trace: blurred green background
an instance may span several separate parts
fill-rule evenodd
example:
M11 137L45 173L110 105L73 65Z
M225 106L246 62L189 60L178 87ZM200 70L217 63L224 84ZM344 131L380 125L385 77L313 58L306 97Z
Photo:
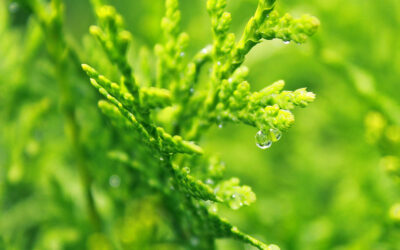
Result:
M393 250L400 249L400 215L390 214L391 206L400 200L400 190L397 179L384 170L399 164L400 148L399 128L400 72L400 1L326 0L282 0L277 2L277 9L297 17L307 12L321 20L320 30L305 45L285 44L281 41L266 41L250 52L245 63L250 69L249 81L254 91L280 79L285 79L287 89L306 87L317 95L317 100L305 109L295 111L296 123L280 141L264 152L256 147L254 142L255 128L224 123L223 128L213 127L200 142L206 151L217 154L226 162L227 170L226 177L237 176L257 194L257 202L238 211L220 210L221 214L244 231L266 242L272 242L284 249L372 249ZM84 214L77 174L71 167L72 160L63 131L63 122L58 105L58 88L54 80L51 63L39 39L28 35L36 28L28 20L29 14L20 6L1 0L0 5L0 249L108 249L103 235L91 234ZM92 170L95 174L95 197L102 214L110 221L119 221L121 235L137 234L135 239L125 239L138 242L152 239L146 230L163 217L152 206L152 197L137 202L135 187L125 186L136 178L109 161L105 154L114 137L111 127L97 111L95 93L82 75L76 74L71 78L77 85L78 117ZM146 46L151 50L162 34L159 24L164 11L164 2L160 0L110 1L125 18L127 29L133 33L134 41L130 51L132 65L139 65L140 46ZM66 0L66 29L69 41L81 52L79 58L108 71L108 62L96 61L95 55L100 48L88 34L88 27L96 21L87 0ZM182 28L191 35L188 57L211 42L210 20L207 14L204 0L181 0ZM257 0L230 0L227 6L233 17L233 31L239 35L257 5ZM217 240L218 249L253 249L233 240ZM112 179L119 184L109 186ZM388 167L387 156L392 157ZM90 146L95 137L98 142Z

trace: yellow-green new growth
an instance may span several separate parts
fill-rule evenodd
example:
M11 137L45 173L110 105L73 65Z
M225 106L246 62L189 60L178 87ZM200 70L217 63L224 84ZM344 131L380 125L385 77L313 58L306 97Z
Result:
M121 89L118 84L113 83L103 76L98 74L94 69L84 63L82 67L88 75L91 83L106 99L116 107L110 116L113 117L118 116L118 113L129 121L131 125L143 138L144 142L149 143L153 146L158 148L161 152L170 153L194 153L201 154L203 149L190 142L184 141L179 135L172 136L164 131L164 129L150 124L143 124L139 121L137 119L133 113L139 112L135 110L134 97L128 92ZM161 95L153 95L154 97L159 96L163 96L164 92L161 90ZM103 102L102 104L102 110L106 110ZM156 92L155 87L152 92ZM112 109L106 109L110 111Z

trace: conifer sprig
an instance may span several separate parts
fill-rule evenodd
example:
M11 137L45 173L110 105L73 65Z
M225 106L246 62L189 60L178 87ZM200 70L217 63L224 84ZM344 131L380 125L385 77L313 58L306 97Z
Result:
M107 101L99 101L99 108L119 127L125 128L132 136L141 140L143 145L160 157L152 172L138 162L134 164L136 169L149 179L154 180L152 186L168 199L181 202L178 209L170 207L172 213L181 213L180 217L175 218L177 225L176 232L186 239L186 244L201 249L213 249L215 238L230 237L250 244L260 249L280 249L274 245L267 245L238 230L217 214L217 204L225 204L234 210L251 204L256 198L250 187L245 185L241 186L238 178L223 179L224 164L214 158L203 154L202 148L195 143L207 128L216 123L229 122L240 122L260 129L256 136L257 144L260 148L267 148L274 142L279 140L282 132L289 128L294 122L292 111L295 107L304 107L314 100L315 95L304 88L293 91L282 91L285 83L281 80L257 92L250 92L250 85L246 78L249 70L242 64L250 50L263 39L268 40L277 38L286 41L292 40L298 43L304 42L307 36L314 34L319 24L317 18L306 16L294 20L289 14L281 16L274 10L275 0L260 0L254 14L247 23L242 35L237 42L234 34L229 32L232 17L230 13L225 11L226 0L207 0L207 9L210 16L213 39L212 44L206 46L190 60L186 59L185 50L189 41L189 36L180 30L180 12L177 0L165 0L166 13L161 22L163 33L163 41L154 46L157 59L155 84L151 87L146 87L136 79L134 72L127 59L127 49L132 36L124 29L122 18L112 6L96 5L97 10L98 26L91 26L90 31L101 44L109 60L115 64L121 73L121 81L116 84L85 63L81 66L90 78L91 83ZM209 78L205 88L199 86L201 69L210 65ZM156 114L168 114L166 122L174 125L167 128L161 126ZM135 160L125 156L115 158L128 164ZM178 192L172 192L165 186L166 184ZM196 164L198 170L191 173ZM164 178L160 179L160 170Z

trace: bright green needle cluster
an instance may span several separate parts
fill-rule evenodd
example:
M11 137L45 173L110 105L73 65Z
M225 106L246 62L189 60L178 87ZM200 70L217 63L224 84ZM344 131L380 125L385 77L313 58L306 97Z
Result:
M177 166L172 166L173 174L178 186L182 192L186 193L194 198L203 200L208 201L208 200L218 202L222 201L214 192L212 188L208 185L204 184L203 182L188 174L186 169L182 169Z
M99 105L105 114L111 117L118 117L117 119L121 121L123 117L130 123L128 123L134 130L138 132L143 141L155 148L158 148L160 152L169 154L172 153L194 153L201 154L202 152L201 148L190 142L184 141L179 135L172 136L166 132L161 127L157 127L153 125L138 121L136 117L133 113L141 113L136 110L135 99L128 91L123 91L119 85L112 82L103 76L98 74L94 69L84 63L82 67L90 78L91 83L113 106L108 105L103 102L99 103ZM155 87L152 91L152 96L165 98L165 91L161 90L159 94L154 94L156 90Z
M97 38L111 61L117 65L123 77L124 86L129 89L133 96L138 97L138 86L133 75L132 69L127 60L126 55L129 43L131 40L131 34L127 31L123 29L123 20L121 16L117 14L115 8L111 6L103 6L96 9L97 17L99 21L99 26L90 26L90 33Z
M230 237L250 244L260 249L280 249L274 245L267 245L238 230L217 214L217 204L224 204L233 209L249 205L255 201L256 197L249 186L241 186L238 178L223 179L225 165L215 157L204 155L201 147L196 144L205 130L214 124L220 124L224 122L240 122L260 129L256 136L257 145L261 148L266 148L281 138L281 132L289 128L294 122L292 111L295 107L305 107L315 99L315 95L304 88L293 91L284 91L284 81L280 80L256 92L250 92L250 83L246 80L248 69L241 65L251 49L263 39L268 40L276 38L286 41L304 42L306 37L314 34L318 26L318 20L307 15L295 20L288 14L281 17L274 10L275 0L260 0L254 15L249 20L240 39L236 41L235 35L229 32L232 19L231 14L225 11L226 0L207 0L207 9L211 19L213 42L199 51L192 59L188 59L185 51L190 37L179 29L181 16L177 0L165 0L166 13L161 22L164 39L154 47L157 59L155 69L155 79L146 84L137 81L134 72L127 59L127 51L132 36L124 29L122 18L112 6L97 6L98 26L90 26L90 33L95 36L102 46L110 62L116 65L121 75L120 82L113 82L88 65L83 64L82 68L90 78L90 82L106 100L98 102L100 108L123 133L128 133L156 158L152 164L147 164L124 153L112 154L113 159L133 167L147 180L147 184L163 195L165 200L179 204L178 209L174 203L171 213L176 217L175 230L185 233L182 244L200 249L213 249L215 238ZM210 67L209 76L206 84L200 84L200 75L206 65Z
M249 205L254 202L255 202L256 198L255 194L254 194L249 186L239 186L240 180L237 178L231 178L231 179L220 182L215 189L218 196L223 197L223 200L233 209L238 209L244 205Z
M231 121L235 122L239 121L256 127L262 130L276 129L281 130L286 130L294 123L294 116L290 111L297 106L302 107L306 106L315 99L315 95L311 92L307 92L304 88L293 91L282 91L285 82L281 80L257 92L250 93L250 85L243 77L243 73L248 71L241 66L239 74L234 74L231 78L222 80L221 89L219 93L219 102L216 107L217 113L217 119L221 121Z
M179 27L181 16L178 6L178 1L174 0L169 0L165 2L166 14L161 23L161 27L164 32L164 43L157 44L155 47L155 52L158 57L157 66L157 74L156 85L160 87L166 87L169 85L176 96L179 96L179 89L183 87L181 83L182 79L179 77L184 68L183 59L185 55L184 50L187 47L189 38L186 33L181 33Z
M280 39L286 42L293 41L297 43L304 43L308 37L314 34L317 30L320 24L318 19L312 16L304 15L297 19L294 18L288 13L282 16L280 16L278 12L274 11L269 14L267 21L261 26L260 33L262 38L267 40L276 39Z
M227 3L223 0L207 1L207 8L211 18L214 41L212 49L212 70L210 78L210 88L207 94L204 111L206 115L205 120L194 133L200 133L203 127L207 127L207 123L240 122L256 127L264 133L272 129L282 131L290 127L294 121L291 111L295 106L304 107L315 99L315 95L304 88L294 91L283 91L284 81L279 81L258 92L250 92L250 83L245 80L248 70L245 66L241 66L246 56L252 48L263 39L284 38L285 41L292 39L297 42L304 41L305 36L309 36L315 33L319 24L318 20L314 17L304 16L299 19L293 19L288 14L281 17L273 10L275 1L260 1L256 11L247 24L239 41L235 42L235 35L229 32L231 17L230 13L224 11ZM265 36L266 32L270 35Z

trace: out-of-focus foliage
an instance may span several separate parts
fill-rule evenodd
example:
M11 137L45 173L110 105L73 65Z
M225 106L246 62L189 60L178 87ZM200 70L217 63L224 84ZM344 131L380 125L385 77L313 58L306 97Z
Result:
M288 17L281 27L289 27L298 20L308 20L302 13L309 13L319 18L321 25L320 31L303 45L275 40L258 45L247 55L244 65L250 68L247 79L251 84L251 92L262 90L266 84L285 79L287 89L298 89L306 86L319 97L309 108L296 111L296 122L281 140L265 151L259 150L254 143L254 136L259 129L229 123L232 116L216 116L216 124L198 141L207 155L217 155L205 163L198 158L196 164L207 164L215 179L222 180L217 187L229 190L239 185L239 181L231 176L239 176L242 187L251 186L258 199L255 203L238 211L219 205L217 213L245 232L264 242L274 242L283 249L400 249L400 188L398 184L400 164L400 91L400 43L398 38L400 27L400 2L393 0L384 1L340 0L318 1L287 0L277 3L276 13L290 12L294 19ZM116 83L119 79L118 64L111 63L98 41L88 34L89 26L97 22L89 1L65 1L64 35L61 39L57 25L48 11L35 16L50 18L32 18L32 3L46 4L46 1L20 1L16 3L3 0L0 4L0 249L147 249L177 249L181 242L171 241L176 233L172 228L176 215L165 212L180 209L177 202L164 200L153 190L159 190L158 181L144 175L158 163L161 157L136 146L138 139L122 135L97 109L96 104L100 97L89 84L79 65L84 61ZM137 71L137 81L149 86L157 79L152 67L158 63L150 50L161 41L165 31L159 25L165 10L163 0L113 1L125 21L124 27L132 33L132 44L128 51L128 61ZM205 1L184 1L180 1L182 31L186 30L190 38L184 57L189 59L213 39ZM233 33L239 38L257 6L257 0L228 0L227 11L231 12ZM303 41L301 36L292 38L289 31L284 34L272 32L277 21L266 25L264 38L271 34L284 40ZM249 247L230 239L217 240L217 249L245 249ZM175 110L169 110L154 117L171 132L175 125L167 123ZM83 195L91 189L98 212L87 212L91 198ZM75 87L65 89L60 83L65 76ZM199 245L199 238L188 239L194 249ZM129 156L124 152L127 148L140 149ZM74 103L74 117L70 116L71 105L65 99ZM227 201L231 208L237 206L237 200ZM177 175L186 176L188 168L183 168ZM76 167L84 162L83 170L79 174ZM74 63L64 64L65 55ZM228 193L217 192L218 196L230 197ZM64 56L64 42L70 47ZM139 162L149 162L145 170ZM50 46L56 40L60 47ZM152 104L156 108L165 101ZM204 81L206 73L198 77ZM103 110L110 106L103 102ZM97 222L101 218L101 231Z

